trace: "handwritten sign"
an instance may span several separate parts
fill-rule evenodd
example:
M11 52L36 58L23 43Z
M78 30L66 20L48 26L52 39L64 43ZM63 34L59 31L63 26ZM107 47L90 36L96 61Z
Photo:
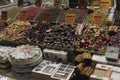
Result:
M52 12L48 11L45 11L42 16L43 21L51 22L50 21L52 16Z
M92 17L92 24L93 24L100 27L102 24L104 20L104 15L102 14L93 14Z
M111 5L111 0L100 0L100 5L101 9L109 9L109 8Z
M65 19L65 23L72 24L76 23L75 22L76 16L76 14L66 14Z

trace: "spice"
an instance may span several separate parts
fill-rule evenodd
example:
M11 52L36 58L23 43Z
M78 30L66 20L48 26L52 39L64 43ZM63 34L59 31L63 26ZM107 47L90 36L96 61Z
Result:
M21 7L13 7L9 9L8 10L8 18L12 19L16 19L15 18L18 14L19 13L24 9Z
M64 23L65 22L65 18L67 14L75 14L76 15L75 19L75 23L82 23L84 20L87 14L87 11L86 10L72 9L70 10L64 11L62 15L61 14L58 20L58 23Z
M39 13L37 17L36 16L35 21L45 21L53 23L56 23L57 20L62 11L61 9L53 8L48 8L50 9L46 9Z
M42 8L34 6L33 6L26 8L24 11L28 12L27 13L27 20L34 20L34 19L37 15L38 13L42 11ZM20 16L21 18L20 14L21 15L23 11L21 11L16 17L17 20Z

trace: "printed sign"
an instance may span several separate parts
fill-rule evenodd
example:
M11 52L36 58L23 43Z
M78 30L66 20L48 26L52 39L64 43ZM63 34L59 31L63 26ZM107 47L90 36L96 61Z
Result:
M109 9L109 8L111 5L111 0L100 0L100 7L103 9Z
M77 14L66 14L65 19L65 23L74 24L75 23L76 15Z
M103 14L93 14L92 17L92 23L97 26L101 26L104 20Z

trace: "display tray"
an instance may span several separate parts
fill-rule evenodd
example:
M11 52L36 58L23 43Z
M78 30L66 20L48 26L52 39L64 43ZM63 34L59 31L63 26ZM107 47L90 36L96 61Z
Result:
M92 60L98 63L101 63L113 65L120 66L120 57L117 62L107 61L105 57L106 56L97 55L93 55Z

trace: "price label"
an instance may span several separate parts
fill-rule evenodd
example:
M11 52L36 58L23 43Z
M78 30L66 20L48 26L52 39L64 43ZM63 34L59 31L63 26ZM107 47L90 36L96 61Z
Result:
M99 27L101 26L104 20L104 15L102 14L93 14L92 17L92 24L93 24Z
M65 19L65 23L72 24L76 23L75 22L76 16L76 14L66 14Z
M50 22L51 20L52 14L53 13L49 11L45 11L42 16L43 21L45 21Z
M111 5L111 0L101 0L100 3L100 7L103 9L109 9L109 8Z

